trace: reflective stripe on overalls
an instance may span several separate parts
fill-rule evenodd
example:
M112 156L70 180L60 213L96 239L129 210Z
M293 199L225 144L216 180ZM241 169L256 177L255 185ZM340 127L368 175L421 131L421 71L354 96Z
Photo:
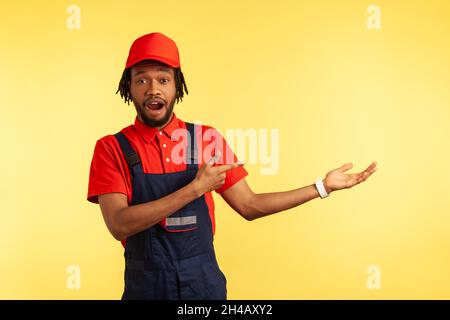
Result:
M212 225L204 195L185 206L162 221L148 229L127 238L125 250L125 287L122 299L226 299L226 280L217 263L213 243ZM139 156L133 149L124 135L120 132L115 134L128 164L132 181L132 197L130 205L134 205L159 199L182 188L194 179L198 170L197 160L197 148L194 123L186 123L188 131L187 167L185 171L162 174L154 174L144 173Z

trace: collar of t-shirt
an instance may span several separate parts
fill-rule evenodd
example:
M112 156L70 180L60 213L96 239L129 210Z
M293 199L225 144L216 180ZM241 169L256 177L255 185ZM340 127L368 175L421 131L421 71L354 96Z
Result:
M149 144L152 140L160 131L168 137L171 137L174 130L178 128L185 128L182 121L176 117L174 111L172 118L168 124L164 128L160 129L155 128L147 125L140 121L137 116L135 120L134 125L137 131L143 138L146 144Z

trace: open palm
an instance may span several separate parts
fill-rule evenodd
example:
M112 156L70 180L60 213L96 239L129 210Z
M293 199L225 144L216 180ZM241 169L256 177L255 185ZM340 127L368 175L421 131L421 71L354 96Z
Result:
M353 163L347 163L340 167L335 169L328 172L324 180L324 184L325 188L328 193L334 191L352 187L364 181L374 173L377 169L377 162L372 162L368 168L361 172L357 173L349 174L345 172L353 167Z

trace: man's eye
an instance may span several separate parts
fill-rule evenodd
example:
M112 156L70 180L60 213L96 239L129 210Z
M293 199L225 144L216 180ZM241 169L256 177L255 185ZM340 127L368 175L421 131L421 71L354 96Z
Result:
M136 82L138 82L138 84L143 84L147 81L144 79L140 79Z
M161 82L164 83L164 84L169 82L169 80L167 79L161 79Z

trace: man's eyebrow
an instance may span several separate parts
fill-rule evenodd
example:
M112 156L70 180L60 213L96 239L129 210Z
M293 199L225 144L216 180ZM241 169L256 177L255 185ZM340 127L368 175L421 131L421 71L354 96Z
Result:
M161 67L163 66L160 67L156 70L170 73L170 69L166 67Z
M162 66L157 68L157 71L160 71L165 72L170 74L170 69L166 67L165 67ZM133 75L137 76L146 72L145 70L140 70L138 71Z

